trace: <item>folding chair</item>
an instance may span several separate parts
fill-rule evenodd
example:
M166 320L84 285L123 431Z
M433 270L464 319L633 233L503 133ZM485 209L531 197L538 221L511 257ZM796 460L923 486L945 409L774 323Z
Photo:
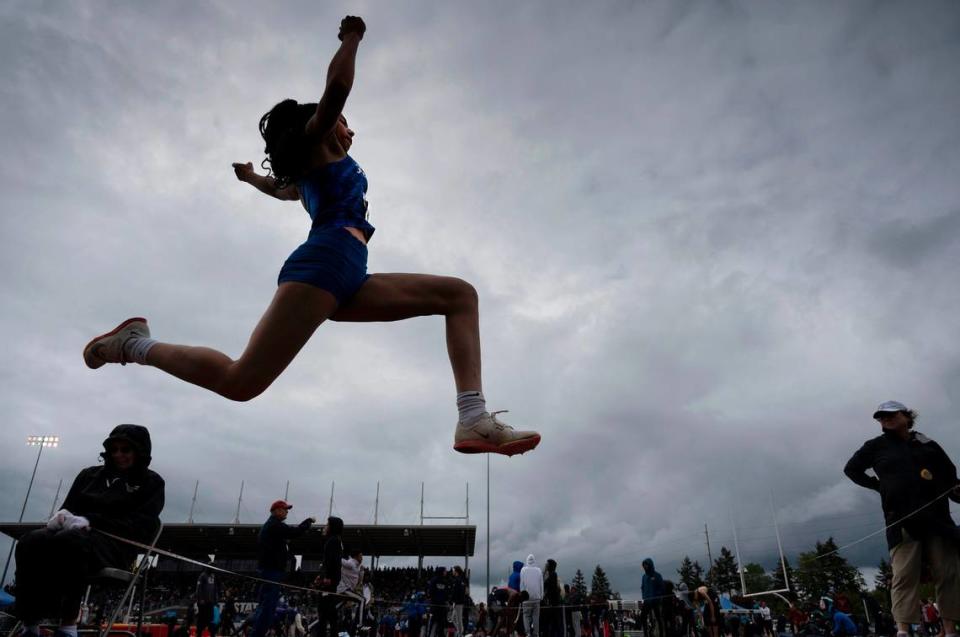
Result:
M140 635L143 622L145 595L150 557L163 531L163 526L161 522L150 546L133 571L109 567L102 569L88 579L88 583L95 584L126 584L127 586L123 595L120 600L115 606L109 620L100 633L100 637L107 637L116 621L121 610L126 604L136 586L137 580L142 573L143 579L141 586L137 623L136 636Z

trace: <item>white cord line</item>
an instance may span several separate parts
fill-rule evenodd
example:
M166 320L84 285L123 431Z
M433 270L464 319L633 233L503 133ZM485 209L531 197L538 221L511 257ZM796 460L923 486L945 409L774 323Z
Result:
M828 553L816 557L815 560L819 560L839 552L845 549L860 543L881 533L885 533L890 528L898 525L907 519L915 515L948 495L960 485L952 486L943 493L914 511L904 516L892 523L859 539L844 545Z

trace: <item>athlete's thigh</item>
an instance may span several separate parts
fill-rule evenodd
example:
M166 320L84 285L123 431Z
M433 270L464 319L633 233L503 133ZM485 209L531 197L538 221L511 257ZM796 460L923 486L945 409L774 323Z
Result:
M424 274L389 273L387 274L373 274L361 287L355 295L335 312L330 318L334 321L357 322L371 322L396 321L414 317L445 313L453 298L464 286L470 287L459 278Z
M337 308L336 298L329 292L308 284L296 282L285 282L280 284L270 305L254 330L244 352L238 361L238 366L245 377L273 379L281 373L309 339L313 333Z

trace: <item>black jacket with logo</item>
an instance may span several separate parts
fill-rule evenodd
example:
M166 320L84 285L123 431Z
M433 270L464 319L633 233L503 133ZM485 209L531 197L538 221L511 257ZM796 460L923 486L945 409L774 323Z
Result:
M149 434L145 428L138 425L120 425L114 429L107 441L121 439L128 441L137 451L136 463L130 470L120 471L112 465L108 456L104 453L105 465L89 467L81 471L75 479L63 503L62 508L89 520L92 529L102 531L143 543L151 543L160 525L159 516L165 505L165 483L161 476L149 469L151 448ZM120 555L127 561L131 561L140 550L111 540Z
M886 523L889 527L886 532L888 547L892 549L903 541L902 530L906 530L912 538L919 539L940 536L960 541L960 533L950 514L948 499L942 498L925 507L949 488L959 483L956 467L939 445L919 432L912 432L906 441L893 432L884 431L881 435L866 442L847 462L844 473L856 484L879 492ZM872 469L877 477L865 474L867 469ZM960 497L952 493L950 498L960 502Z

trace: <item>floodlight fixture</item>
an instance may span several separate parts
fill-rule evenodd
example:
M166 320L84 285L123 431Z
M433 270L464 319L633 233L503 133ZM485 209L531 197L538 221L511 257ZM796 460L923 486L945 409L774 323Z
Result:
M58 447L60 441L59 436L53 435L44 435L40 436L27 436L27 446L52 447Z

